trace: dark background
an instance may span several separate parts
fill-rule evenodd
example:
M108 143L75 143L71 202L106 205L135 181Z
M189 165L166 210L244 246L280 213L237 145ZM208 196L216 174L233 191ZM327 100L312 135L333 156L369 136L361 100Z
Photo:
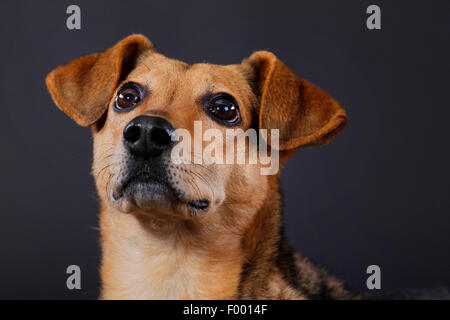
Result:
M143 33L151 39L161 53L191 63L207 61L218 64L236 63L256 50L266 49L274 52L298 75L319 85L341 102L349 116L348 126L332 143L324 147L305 148L289 162L282 175L285 199L285 216L287 235L294 248L313 260L327 267L354 289L366 289L366 267L372 264L380 265L382 273L382 291L450 284L449 152L448 125L450 118L450 41L450 1L191 1L4 1L0 2L1 46L0 118L1 172L0 195L0 298L96 298L99 291L98 269L100 254L98 242L96 193L90 172L91 152L91 135L89 129L79 127L54 106L46 90L44 78L50 70L80 56L104 50L131 33ZM66 28L66 7L71 4L79 4L82 14L82 31L71 31ZM382 9L382 30L370 31L366 28L366 7L377 3ZM76 264L82 268L82 290L69 291L66 287L66 266Z

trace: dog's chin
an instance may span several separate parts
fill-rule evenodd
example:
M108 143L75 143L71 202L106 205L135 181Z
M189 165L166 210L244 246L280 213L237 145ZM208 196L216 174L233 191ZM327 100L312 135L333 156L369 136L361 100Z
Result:
M153 181L134 180L127 183L122 189L120 193L113 196L116 204L123 213L135 213L149 215L162 218L167 217L174 217L184 219L189 219L193 217L198 213L202 212L206 212L209 207L209 199L201 199L189 201L185 201L179 197L171 187L164 183Z
M126 212L130 212L138 210L145 211L155 209L172 209L171 207L176 200L171 194L169 188L160 182L130 181L124 189L120 201L120 207Z

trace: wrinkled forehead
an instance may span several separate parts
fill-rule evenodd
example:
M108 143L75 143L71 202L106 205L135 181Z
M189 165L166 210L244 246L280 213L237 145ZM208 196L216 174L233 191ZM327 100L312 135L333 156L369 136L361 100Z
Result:
M245 104L251 103L254 98L253 92L245 76L245 73L240 64L228 65L218 65L206 63L202 63L190 65L181 61L169 58L157 53L152 53L142 57L137 61L136 68L132 71L128 77L128 81L135 81L145 86L154 94L161 95L168 94L172 96L180 94L184 95L188 94L195 99L199 99L206 94L227 93L231 95L237 100Z

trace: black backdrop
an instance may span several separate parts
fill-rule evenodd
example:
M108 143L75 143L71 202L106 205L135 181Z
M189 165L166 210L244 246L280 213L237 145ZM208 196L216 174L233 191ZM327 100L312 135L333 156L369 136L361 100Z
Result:
M96 298L99 286L98 269L100 251L98 244L96 193L90 173L91 147L90 130L79 127L55 107L46 91L44 77L50 70L79 56L103 50L131 33L142 33L148 36L163 54L192 63L206 61L219 64L236 63L256 50L265 49L275 53L300 76L317 84L333 95L348 110L349 125L329 146L305 148L289 162L282 175L287 236L294 248L313 260L329 268L352 288L364 291L367 265L376 264L382 268L382 290L427 287L440 284L450 285L449 153L448 148L450 46L449 1L223 1L4 1L0 3L1 24L0 143L1 147L0 298ZM366 27L366 7L375 2L382 9L382 31L369 31ZM82 30L70 32L66 27L66 7L74 3L80 5L82 14ZM66 290L66 266L76 264L82 268L82 291Z

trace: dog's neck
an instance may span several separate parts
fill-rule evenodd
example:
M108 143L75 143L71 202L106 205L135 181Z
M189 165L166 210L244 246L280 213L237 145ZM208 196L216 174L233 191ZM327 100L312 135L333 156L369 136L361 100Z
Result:
M168 230L166 229L158 230L154 228L153 221L131 214L126 214L102 205L100 216L101 241L103 254L101 272L103 286L102 297L108 299L233 299L242 296L241 286L245 275L251 271L247 262L251 261L251 268L255 267L258 262L273 261L276 252L265 248L278 248L274 244L280 241L279 227L280 223L280 205L278 190L267 196L263 204L254 214L249 213L253 220L249 223L242 223L242 216L234 222L232 209L218 213L224 216L222 224L208 224L207 218L201 222L195 220L182 222Z

